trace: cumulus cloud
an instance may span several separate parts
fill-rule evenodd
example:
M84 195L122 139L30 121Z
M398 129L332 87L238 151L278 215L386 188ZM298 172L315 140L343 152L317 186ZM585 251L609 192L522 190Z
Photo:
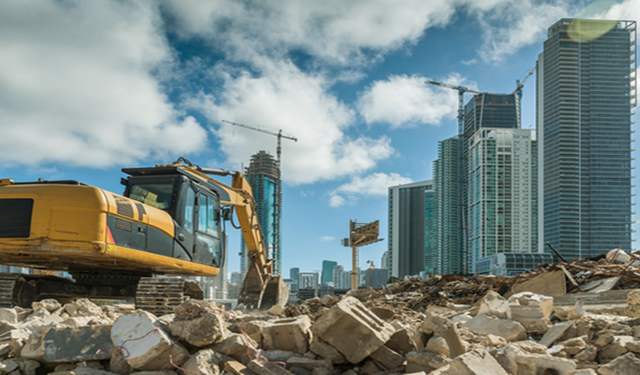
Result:
M332 207L338 207L348 203L354 203L358 196L375 196L379 197L388 195L388 188L392 186L407 184L413 182L411 178L404 177L396 173L384 174L386 173L374 173L364 177L356 176L352 181L337 188L330 194L329 203ZM348 201L342 196L346 195L349 199Z
M457 91L434 86L425 83L426 78L418 76L395 75L383 80L375 81L360 95L357 105L359 112L365 119L367 123L381 122L390 124L392 128L422 124L439 125L443 118L455 118L458 104ZM451 75L442 81L456 85L461 85L465 82L457 75Z
M171 50L159 29L161 22L158 10L143 3L66 1L56 2L40 0L27 3L20 1L4 1L0 4L0 83L0 160L9 164L35 164L59 162L82 166L103 167L115 164L128 163L148 157L163 157L203 150L207 139L206 131L193 118L181 116L163 93L157 78L153 74L154 69L171 62Z
M229 0L214 2L207 0L166 0L163 5L174 15L178 32L186 37L194 35L212 40L218 45L224 46L231 57L247 61L261 60L265 56L283 56L293 50L301 50L322 61L340 65L363 63L374 59L391 50L416 43L428 27L444 25L454 13L455 7L447 0L424 1L420 0L408 0L400 3L384 0L358 0L350 1L334 0L303 2L295 0L269 1L265 2L255 1L237 2Z
M467 5L470 13L477 18L483 29L485 41L479 51L480 58L488 62L500 62L508 55L514 54L521 48L544 40L547 28L561 18L571 14L573 6L569 0L562 0L550 2L544 2L533 0L524 0L514 3L509 1L493 0L475 2L471 0Z
M298 138L297 142L282 139L282 175L284 180L293 184L310 183L363 172L373 168L377 161L388 158L394 152L388 137L373 138L367 137L350 138L345 132L354 119L354 112L327 91L327 82L323 76L304 73L291 63L275 63L265 69L264 74L255 77L244 71L239 76L225 75L224 94L216 98L205 95L189 104L194 108L199 108L211 121L218 122L226 120L260 128L275 133L282 129L283 134ZM258 132L224 124L215 131L222 149L235 166L248 159L258 150L266 150L275 155L276 137Z

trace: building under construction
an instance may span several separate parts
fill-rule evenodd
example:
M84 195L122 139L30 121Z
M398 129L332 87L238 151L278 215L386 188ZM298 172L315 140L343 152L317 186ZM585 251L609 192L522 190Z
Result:
M273 273L281 276L282 249L281 242L282 190L280 171L277 160L265 151L260 151L252 156L249 166L245 169L245 174L252 188L254 197L256 204L256 210L264 239L268 258L275 260ZM249 264L246 249L243 241L242 248L241 272L245 274Z

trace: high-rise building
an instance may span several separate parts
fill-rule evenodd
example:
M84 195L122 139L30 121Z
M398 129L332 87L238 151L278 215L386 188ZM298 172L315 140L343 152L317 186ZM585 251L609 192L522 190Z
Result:
M292 286L291 291L295 292L296 291L298 290L298 275L300 271L301 270L297 267L293 267L295 268L290 268L290 274L289 278L294 281L292 281Z
M471 263L470 273L477 274L477 261L499 253L529 253L537 251L537 144L534 131L526 129L489 128L482 127L468 139L467 179L467 241Z
M298 275L298 290L307 289L316 289L318 286L319 276L317 272L299 272Z
M631 248L631 163L632 159L631 136L631 110L636 104L635 76L636 72L636 21L622 21L561 19L548 29L548 36L537 63L537 123L539 144L540 210L544 221L540 220L539 250L549 251L544 244L548 242L567 259L582 258L599 254L620 246L626 250Z
M367 268L364 273L364 286L367 288L381 288L387 286L388 276L388 269Z
M337 267L337 262L334 261L324 260L322 264L321 284L323 285L327 283L334 282L333 274L333 270L336 265Z
M438 142L438 158L433 164L433 169L435 173L435 194L437 249L434 270L434 274L461 274L463 269L462 262L462 222L460 184L460 136L454 137Z
M389 251L385 251L382 256L381 259L381 268L390 270L390 255Z
M433 191L433 181L431 180L389 187L389 200L388 213L389 217L388 242L390 257L390 275L397 277L403 277L409 275L418 275L425 267L426 238L427 201L426 193ZM431 202L428 207L433 207Z
M333 270L333 274L334 284L335 289L349 289L351 285L350 286L351 281L350 272L345 272L344 267L340 265L336 265Z
M265 151L260 151L252 156L249 167L244 171L252 189L258 217L268 258L274 259L273 270L274 275L281 275L282 252L281 237L281 202L280 179L280 170L276 159ZM241 272L245 275L249 263L246 248L242 241L241 256Z

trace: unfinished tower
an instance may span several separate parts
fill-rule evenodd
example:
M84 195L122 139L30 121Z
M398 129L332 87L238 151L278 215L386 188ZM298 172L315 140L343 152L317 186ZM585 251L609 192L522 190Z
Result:
M273 273L276 275L281 275L282 248L281 245L281 219L282 213L281 206L282 198L280 176L280 170L276 159L265 151L260 151L252 156L249 166L245 171L246 176L252 188L258 217L265 243L265 248L267 252L267 257L275 260ZM242 246L241 272L245 274L248 267L248 261L247 252L243 241Z

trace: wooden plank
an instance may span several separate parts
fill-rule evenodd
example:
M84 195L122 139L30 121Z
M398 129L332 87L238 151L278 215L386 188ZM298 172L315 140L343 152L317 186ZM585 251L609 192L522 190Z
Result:
M559 296L554 297L554 305L574 305L579 299L586 305L595 305L618 304L627 304L627 294L635 289L626 289L624 290L613 290L600 292L598 293L584 292Z
M559 270L540 274L524 282L513 285L508 293L505 294L505 299L514 294L527 291L547 296L554 296L566 294L566 283L564 271Z
M565 265L560 265L561 270L562 270L567 278L571 283L574 287L578 287L578 283L573 279L572 275L568 272L564 266Z

